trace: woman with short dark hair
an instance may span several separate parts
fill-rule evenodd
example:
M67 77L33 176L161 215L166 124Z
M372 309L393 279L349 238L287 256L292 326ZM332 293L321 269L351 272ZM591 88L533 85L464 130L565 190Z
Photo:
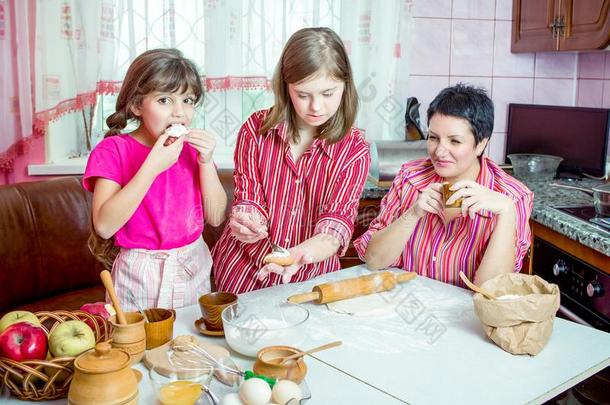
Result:
M428 110L428 157L403 164L389 191L382 201L379 215L370 225L368 231L354 242L360 256L371 269L396 267L447 283L464 286L458 274L461 270L478 285L499 274L520 270L523 258L530 244L531 233L528 222L533 204L533 193L521 183L506 173L487 157L482 156L493 131L494 110L493 103L484 90L460 84L442 90L432 102Z

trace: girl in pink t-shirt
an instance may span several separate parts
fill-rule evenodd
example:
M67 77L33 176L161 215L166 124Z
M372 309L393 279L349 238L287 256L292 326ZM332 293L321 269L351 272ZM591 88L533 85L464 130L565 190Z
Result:
M90 155L83 180L84 188L93 192L92 209L93 230L89 245L94 255L107 264L112 263L112 278L123 309L136 310L135 303L129 297L129 290L144 307L178 308L196 303L199 296L210 291L211 255L202 238L204 219L215 227L223 222L227 198L212 160L215 143L214 137L205 130L189 128L196 105L203 99L203 89L197 68L176 49L155 49L143 53L134 60L128 70L116 102L116 111L106 119L109 130ZM122 133L130 119L138 122L138 128L130 133Z

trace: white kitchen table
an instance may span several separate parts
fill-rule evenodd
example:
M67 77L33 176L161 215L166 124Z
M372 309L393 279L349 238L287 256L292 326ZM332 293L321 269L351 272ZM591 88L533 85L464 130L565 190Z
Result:
M548 343L537 356L513 355L504 351L486 336L474 311L471 291L419 276L413 281L398 286L390 294L394 308L386 314L359 318L329 311L325 305L303 304L312 312L308 323L308 339L302 344L303 348L313 347L336 340L343 340L343 345L311 356L394 397L411 404L514 404L541 403L555 396L610 365L610 334L556 317L552 335ZM369 273L364 266L357 266L298 284L282 285L241 295L240 302L245 303L268 299L282 301L292 294L310 291L314 285Z
M451 403L458 404L510 404L541 403L547 400L610 365L610 334L557 318L550 341L538 356L516 356L503 351L486 337L473 310L472 295L469 291L422 277L397 287L390 293L385 293L391 309L367 318L330 312L325 305L304 304L310 311L305 342L301 346L305 349L336 340L343 340L342 346L315 354L305 359L309 369L306 379L313 397L306 404L394 404L398 403L425 404ZM257 305L263 301L282 302L292 294L310 291L314 285L368 273L363 266L357 266L302 283L277 286L240 295L239 303ZM197 305L178 310L174 334L197 333L192 322L201 316ZM150 384L145 375L139 387L141 404L155 404ZM231 352L235 362L245 369L251 369L253 360ZM25 402L3 396L0 402L17 405ZM223 338L205 337L209 341L227 347ZM50 404L64 404L65 400L44 402ZM141 364L136 367L145 371Z

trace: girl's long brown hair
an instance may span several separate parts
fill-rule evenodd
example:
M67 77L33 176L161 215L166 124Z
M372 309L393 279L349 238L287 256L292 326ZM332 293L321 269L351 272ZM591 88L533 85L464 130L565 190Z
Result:
M108 137L122 133L130 120L141 121L133 112L133 107L140 106L144 97L154 92L192 92L195 97L195 103L198 104L203 98L203 86L196 65L191 61L183 56L182 52L176 49L153 49L143 53L136 58L129 67L116 100L115 112L106 118L106 123L109 129L104 136ZM95 231L91 220L91 232L88 242L88 247L97 260L103 263L106 269L110 270L119 250L114 244L114 238L106 239L101 238Z
M317 137L326 140L330 143L335 143L343 139L355 122L358 106L358 99L350 63L344 46L338 35L329 28L319 27L302 29L294 33L286 43L272 79L275 102L270 112L266 117L260 130L260 134L264 134L280 122L286 120L290 139L297 143L299 139L296 113L290 99L288 91L288 84L299 83L319 72L325 72L334 79L345 83L341 104L337 112L325 123L319 127Z

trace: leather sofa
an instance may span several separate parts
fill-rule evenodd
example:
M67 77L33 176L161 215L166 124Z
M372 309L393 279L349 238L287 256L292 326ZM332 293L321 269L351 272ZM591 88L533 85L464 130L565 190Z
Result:
M104 268L92 255L87 246L90 229L91 194L82 188L80 175L49 180L0 186L0 315L15 309L23 309L31 311L64 309L69 310L77 309L84 303L104 300L104 290L98 274ZM215 228L206 224L204 231L204 239L210 248L218 239L225 224ZM220 170L219 174L229 198L228 210L233 196L232 170Z

